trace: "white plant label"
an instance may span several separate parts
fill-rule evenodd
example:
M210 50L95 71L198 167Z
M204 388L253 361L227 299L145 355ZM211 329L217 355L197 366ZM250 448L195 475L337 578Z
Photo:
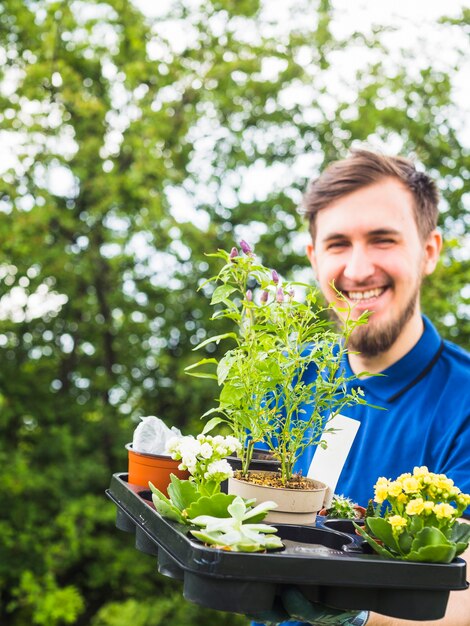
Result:
M317 446L307 474L308 477L325 483L328 487L324 503L325 508L329 508L340 475L361 423L351 418L341 415L337 415L328 422L327 429L335 429L335 432L324 433L322 439L328 444L326 449Z

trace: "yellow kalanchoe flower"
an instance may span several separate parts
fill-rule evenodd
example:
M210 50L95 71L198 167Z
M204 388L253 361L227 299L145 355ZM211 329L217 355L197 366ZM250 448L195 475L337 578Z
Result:
M392 529L398 533L402 532L403 530L407 525L407 520L401 516L399 515L394 515L390 517L387 520L392 527Z
M434 505L433 511L438 519L449 519L453 518L457 510L448 503L439 503Z
M420 484L418 480L414 477L410 476L410 477L405 478L402 483L404 492L409 494L418 492L420 488Z
M406 514L409 515L419 515L423 512L424 508L424 504L425 504L422 498L415 498L417 499L413 499L407 504L406 509Z
M379 504L380 504L387 498L388 494L388 483L389 483L388 479L384 477L378 478L374 487L374 501Z
M425 514L426 515L430 515L433 511L434 507L434 503L431 501L425 501L423 505L423 510Z
M413 475L417 478L421 478L427 476L429 472L428 468L425 466L420 466L422 467L415 466L413 470Z
M397 480L398 481L391 481L389 484L388 491L389 495L393 497L397 497L402 491L402 487L401 483Z

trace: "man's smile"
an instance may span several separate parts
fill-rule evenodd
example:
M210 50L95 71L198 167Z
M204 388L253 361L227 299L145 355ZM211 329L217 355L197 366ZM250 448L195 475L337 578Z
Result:
M344 295L352 302L364 302L364 300L372 300L375 298L377 298L383 294L388 287L375 287L375 288L362 291L353 290L349 291L343 291Z

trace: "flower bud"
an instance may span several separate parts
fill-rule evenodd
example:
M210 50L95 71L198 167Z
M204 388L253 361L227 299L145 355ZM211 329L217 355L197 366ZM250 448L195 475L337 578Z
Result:
M240 242L240 246L243 252L248 255L251 254L252 254L252 250L248 243L244 240L241 240Z
M232 247L229 257L231 261L232 260L240 255L236 247Z
M260 299L262 303L266 303L268 301L269 293L267 290L264 290L262 294Z
M282 287L278 287L277 291L276 292L276 300L278 303L282 303L284 300L284 293Z
M272 270L272 280L276 286L279 282L279 276L276 270Z
M253 295L251 290L249 288L246 292L245 296L247 301L251 302L253 299Z

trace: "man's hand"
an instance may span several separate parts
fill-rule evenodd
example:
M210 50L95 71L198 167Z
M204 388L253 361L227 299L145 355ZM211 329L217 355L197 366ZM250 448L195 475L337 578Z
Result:
M286 586L282 588L280 598L277 598L274 606L272 610L257 614L250 617L259 623L270 624L279 624L285 622L297 621L307 623L316 626L362 626L367 622L368 613L355 611L343 611L325 606L318 603L313 603L306 599L300 590L294 586Z

